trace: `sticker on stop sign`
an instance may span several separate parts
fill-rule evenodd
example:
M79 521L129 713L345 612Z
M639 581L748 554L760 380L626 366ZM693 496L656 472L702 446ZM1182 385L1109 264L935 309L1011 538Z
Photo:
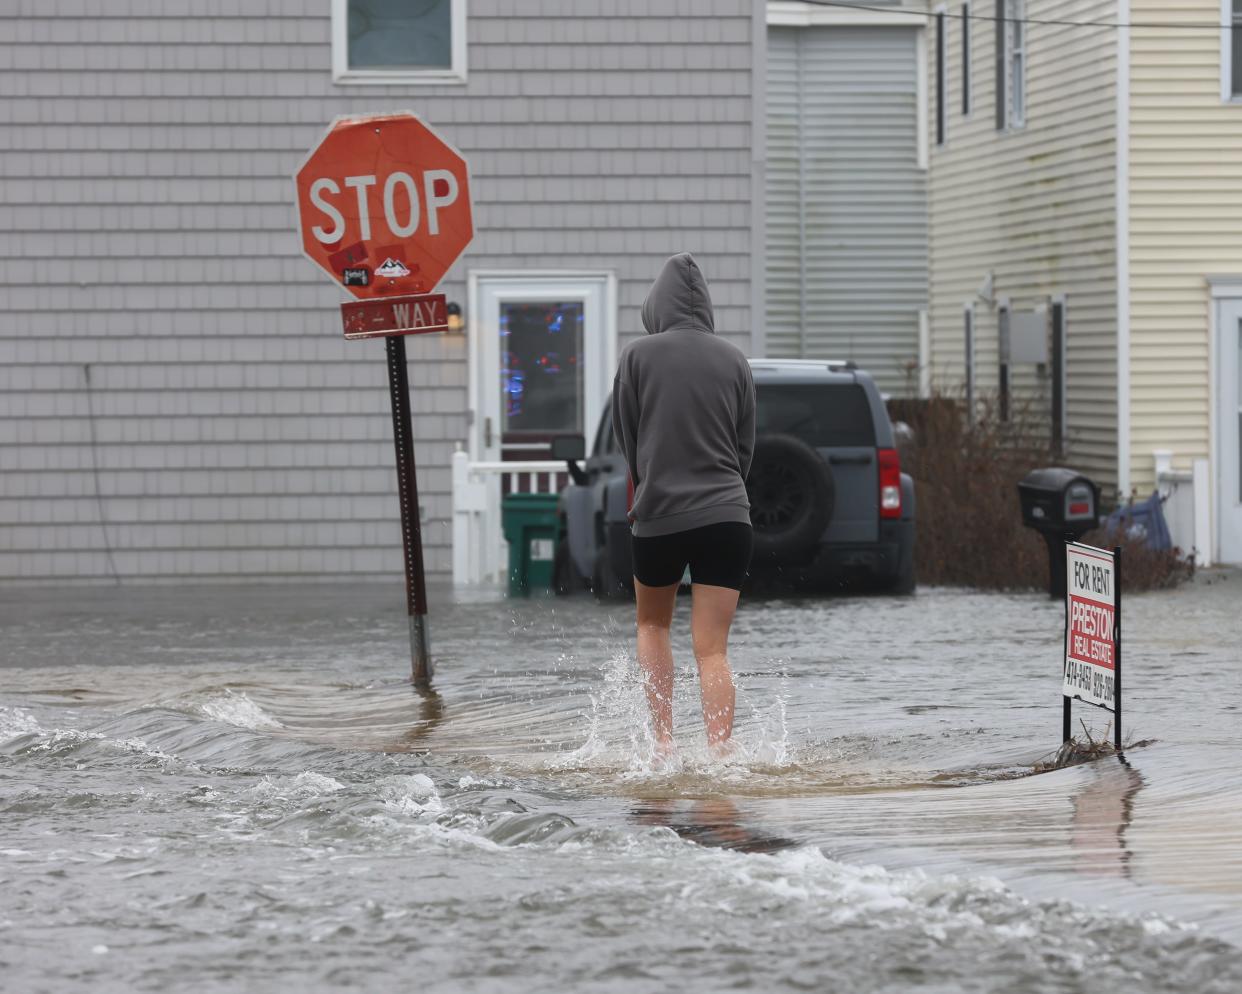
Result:
M295 176L300 236L304 254L357 298L371 298L388 294L430 293L471 241L473 232L468 166L461 154L412 113L337 119L309 154Z

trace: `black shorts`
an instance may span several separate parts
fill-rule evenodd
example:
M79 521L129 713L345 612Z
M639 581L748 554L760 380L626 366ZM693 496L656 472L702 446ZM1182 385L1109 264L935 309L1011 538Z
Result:
M660 587L678 583L689 565L692 583L741 589L750 563L753 538L751 524L738 522L722 522L666 535L649 537L631 537L634 577L646 586Z

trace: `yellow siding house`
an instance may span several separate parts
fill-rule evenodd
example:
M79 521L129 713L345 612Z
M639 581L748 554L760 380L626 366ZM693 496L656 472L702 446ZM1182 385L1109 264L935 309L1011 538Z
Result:
M997 398L1014 413L1033 408L1065 451L1065 462L1092 474L1116 500L1161 491L1175 539L1203 562L1242 560L1242 0L958 0L929 6L930 271L928 380L941 389Z

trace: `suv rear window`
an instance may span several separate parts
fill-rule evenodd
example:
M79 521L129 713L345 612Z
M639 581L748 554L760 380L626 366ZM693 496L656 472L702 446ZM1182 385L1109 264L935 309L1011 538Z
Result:
M756 384L757 402L756 420L758 433L779 433L792 435L813 447L875 447L875 433L870 404L864 388L856 384Z

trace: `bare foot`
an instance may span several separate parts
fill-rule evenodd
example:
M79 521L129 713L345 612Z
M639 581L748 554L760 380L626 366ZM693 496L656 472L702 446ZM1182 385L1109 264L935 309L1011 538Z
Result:
M679 758L674 741L670 738L656 741L653 751L652 764L653 769L660 770L676 765Z
M732 739L726 739L722 741L710 744L708 748L709 754L713 762L723 762L733 758L736 752L736 748Z

